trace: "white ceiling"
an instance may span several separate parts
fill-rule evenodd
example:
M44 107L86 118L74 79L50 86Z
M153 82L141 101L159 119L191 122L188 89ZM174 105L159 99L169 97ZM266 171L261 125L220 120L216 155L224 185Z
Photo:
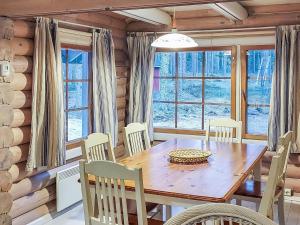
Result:
M281 4L285 4L300 3L300 0L248 0L246 1L241 1L240 4L242 4L244 6L253 6L266 5ZM204 4L200 5L195 5L183 6L179 6L175 7L176 11L187 11L198 10L207 9L211 9L211 7L207 4ZM174 7L162 7L161 10L172 13L174 9Z

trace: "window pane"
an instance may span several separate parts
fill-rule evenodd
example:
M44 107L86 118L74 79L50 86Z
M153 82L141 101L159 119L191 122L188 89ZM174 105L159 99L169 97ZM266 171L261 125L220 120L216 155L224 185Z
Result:
M159 52L155 54L155 62L154 69L155 67L154 73L155 71L154 76L157 77L174 77L176 72L175 63L175 52Z
M252 134L262 135L266 135L268 132L268 125L269 111L269 107L264 107L248 106L247 109L247 133Z
M205 82L205 102L214 103L223 103L230 104L231 102L231 80L229 79L206 79Z
M179 77L198 77L202 76L203 60L203 52L198 52L195 51L191 52L179 52L178 55L178 71Z
M258 80L258 81L265 80L271 80L273 75L275 59L275 51L274 49L271 49L267 50L248 50L247 53L247 76Z
M207 129L207 126L208 120L211 120L219 118L231 118L231 108L230 106L218 105L205 105L204 110L204 129Z
M201 105L191 104L179 104L178 107L178 115L177 126L178 128L189 129L201 129L202 127L202 112L202 107Z
M154 79L153 96L153 100L156 101L175 101L175 80L173 79L160 79L156 78Z
M248 80L247 94L248 104L265 104L269 105L270 104L271 86L271 80L266 80L262 82L261 81L253 80Z
M165 103L157 103L157 102L153 104L154 111L153 109L153 121L154 127L160 127L171 128L175 128L175 104Z
M67 61L66 56L67 52L66 54L66 49L62 49L61 51L61 55L62 59L61 58L62 62L62 72L63 78L65 81L66 77L66 59Z
M249 50L247 53L248 58L247 59L247 77L248 81L247 86L247 100L248 104L269 104L270 101L271 85L272 76L274 71L275 53L273 49L269 50Z
M85 137L88 135L88 110L82 110L78 111L72 111L68 112L68 116L67 120L68 124L68 134L67 141L69 141Z
M205 76L212 77L230 77L231 75L231 51L206 51L205 54Z
M86 107L88 106L88 82L68 82L68 108L70 109Z
M192 79L179 79L178 82L178 101L191 102L202 102L202 80Z
M273 48L268 50L247 50L247 90L246 101L248 106L246 110L246 133L250 134L259 135L266 135L268 130L269 106L265 106L270 104L271 87L271 83L274 70L275 56L275 52Z
M71 80L79 80L88 79L89 69L88 70L89 65L88 58L88 52L83 51L79 50L73 50L69 49L68 52L68 79Z

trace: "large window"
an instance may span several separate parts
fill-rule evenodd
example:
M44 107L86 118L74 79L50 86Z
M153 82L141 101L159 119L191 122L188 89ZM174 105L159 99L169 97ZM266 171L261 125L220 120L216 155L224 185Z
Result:
M244 130L243 132L245 138L260 139L265 139L268 131L268 124L270 101L271 88L272 76L274 71L275 55L274 46L245 46L241 48L242 72L242 117Z
M220 117L235 118L235 109L233 109L235 97L235 78L232 66L234 61L232 59L236 49L228 48L202 49L195 51L173 52L157 52L155 58L153 97L154 108L153 115L154 127L161 131L165 129L204 130L208 120Z
M89 88L90 84L89 67L89 51L69 48L62 48L62 70L64 81L64 96L66 124L65 123L66 141L69 142L73 142L87 136L90 131L90 99Z

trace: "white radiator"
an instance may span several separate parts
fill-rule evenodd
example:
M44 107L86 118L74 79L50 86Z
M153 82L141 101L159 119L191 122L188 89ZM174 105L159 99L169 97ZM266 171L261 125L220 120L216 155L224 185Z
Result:
M58 172L56 178L56 189L57 201L57 212L58 212L68 207L81 200L82 200L81 185L78 181L80 177L79 172L79 167L77 164L76 166L68 168L68 169Z

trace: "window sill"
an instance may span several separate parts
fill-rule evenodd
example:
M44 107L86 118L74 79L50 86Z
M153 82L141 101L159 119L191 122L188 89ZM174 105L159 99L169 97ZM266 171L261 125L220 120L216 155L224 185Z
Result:
M165 141L174 138L189 138L201 140L205 140L206 131L204 130L194 130L182 129L162 128L154 128L154 141ZM244 135L242 141L244 143L260 143L267 144L267 137L265 136L251 135ZM237 141L235 138L232 140ZM212 135L214 135L213 133L212 131Z
M81 148L79 147L75 147L77 148L68 149L70 150L66 151L66 160L68 161L82 156Z

